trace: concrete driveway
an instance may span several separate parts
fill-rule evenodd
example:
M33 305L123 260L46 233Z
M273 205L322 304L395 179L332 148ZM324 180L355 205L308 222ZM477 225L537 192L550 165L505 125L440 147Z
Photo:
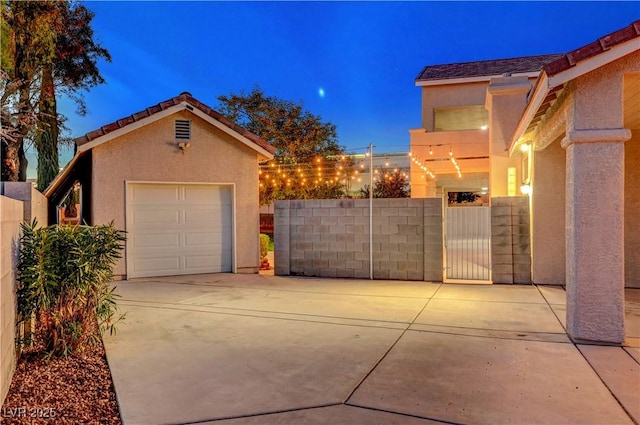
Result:
M637 424L640 420L640 290L627 291L627 347L573 345L563 331L565 291L558 287L438 284L415 282L290 278L269 276L220 274L135 280L117 283L121 308L128 316L115 335L104 339L124 424L406 424Z

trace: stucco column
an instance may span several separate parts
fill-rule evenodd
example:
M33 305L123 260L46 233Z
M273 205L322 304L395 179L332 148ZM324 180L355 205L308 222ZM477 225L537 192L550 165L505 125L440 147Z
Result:
M527 102L527 94L531 88L528 78L524 76L513 77L509 76L491 78L486 94L485 107L488 112L489 119L490 174L490 185L491 197L501 197L508 196L508 168L517 168L516 176L520 175L520 157L509 157L508 146L511 138ZM518 176L515 188L519 188L521 183Z
M566 256L567 330L570 337L575 341L584 341L619 344L624 341L624 239L623 235L624 205L624 141L630 139L630 131L625 129L569 130L561 145L566 149L566 221L565 229Z

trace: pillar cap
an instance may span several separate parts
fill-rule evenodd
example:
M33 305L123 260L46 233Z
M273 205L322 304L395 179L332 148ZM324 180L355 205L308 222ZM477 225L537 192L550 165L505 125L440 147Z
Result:
M569 131L562 141L561 146L566 149L569 146L576 143L610 143L623 142L631 138L631 131L628 129L621 128L617 129L599 129L573 130Z

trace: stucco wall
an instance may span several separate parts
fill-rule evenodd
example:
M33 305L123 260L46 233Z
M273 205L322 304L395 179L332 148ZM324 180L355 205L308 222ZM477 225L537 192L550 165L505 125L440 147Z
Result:
M433 109L441 107L463 106L476 105L484 105L486 89L488 85L488 81L484 82L459 84L453 84L438 86L430 86L422 87L422 127L430 132L434 132L434 118Z
M537 284L565 285L565 172L566 154L558 140L543 150L533 152L532 193L532 222L533 282Z
M478 130L447 131L439 132L426 132L422 129L411 129L410 134L410 144L412 152L426 152L429 146L445 145L439 148L442 156L442 150L448 151L450 147L457 157L487 157L480 159L467 159L459 161L463 174L460 185L464 187L464 182L469 175L475 173L488 173L490 168L489 157L488 131ZM436 196L436 182L425 174L412 160L410 164L411 176L411 198L428 198ZM449 162L427 162L423 163L438 175L446 171L451 172L455 171ZM420 161L433 159L426 154L421 156L417 154ZM467 187L474 187L473 183Z
M570 110L571 114L568 118L570 129L580 130L585 129L618 129L623 127L623 74L630 72L640 72L640 50L619 59L575 79L574 107Z
M572 107L568 109L567 120L567 130L616 130L625 127L623 106L624 73L640 72L640 52L636 51L577 78L574 84ZM640 231L637 224L640 220L640 172L638 168L640 161L639 134L638 129L632 129L632 138L624 142L624 216L623 220L624 248L624 281L626 287L640 287ZM614 190L610 190L606 197L613 199ZM606 202L611 207L612 201L608 198ZM604 171L609 167L602 165Z
M492 197L500 197L509 196L508 179L508 168L515 168L517 177L516 188L520 187L522 183L521 178L522 172L521 156L517 154L510 157L507 150L516 126L526 105L527 94L532 86L527 77L520 76L518 77L504 77L492 78L491 83L487 89L487 96L486 107L489 113L489 149L491 157L490 185Z
M625 228L624 232L625 240L625 285L628 287L640 288L640 129L636 129L632 131L632 138L625 142L625 213L624 222Z
M0 196L0 223L1 227L0 238L0 406L7 393L16 364L15 353L15 328L16 306L16 290L15 271L20 234L20 225L23 220L23 202Z
M255 151L187 111L181 111L94 148L92 158L93 173L92 186L92 219L94 224L104 224L113 220L117 228L125 230L125 182L130 181L235 183L235 207L237 267L238 272L257 272L259 261L258 241L259 229L258 196L258 157ZM174 140L174 119L192 119L191 147L183 154L176 146ZM126 274L125 260L121 259L117 265L114 274L120 277Z
M48 207L47 198L40 192L30 182L2 182L1 194L7 197L18 200L23 201L23 217L25 222L31 222L35 219L41 225L48 226Z

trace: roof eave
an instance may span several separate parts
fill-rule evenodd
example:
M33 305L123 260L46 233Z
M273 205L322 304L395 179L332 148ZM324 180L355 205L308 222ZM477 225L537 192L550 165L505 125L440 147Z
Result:
M245 136L239 133L215 119L210 116L199 109L193 108L191 112L214 126L229 135L235 138L255 151L259 154L263 156L267 159L273 159L274 155L272 152L270 152L257 144Z
M73 168L79 159L84 156L84 152L78 151L69 162L56 176L49 185L43 192L43 195L48 198L53 194L59 185L71 172Z
M182 110L187 109L187 103L183 102L158 112L113 131L82 144L78 144L78 152L82 152L90 150L100 145L110 141L123 135L140 128L164 118Z
M640 38L635 38L626 42L613 46L599 54L583 60L575 64L574 66L549 77L549 84L550 88L563 84L607 64L636 51L640 49Z
M260 146L245 136L241 134L202 111L187 101L183 101L179 103L132 123L82 144L78 144L78 152L84 152L92 149L95 147L108 142L123 135L174 114L183 110L188 110L212 125L233 137L268 159L273 159L273 153Z
M428 86L435 86L446 85L461 84L483 82L488 82L494 78L503 77L505 74L496 74L494 75L486 75L470 77L440 79L428 80L416 80L415 85L419 87ZM508 75L513 77L520 76L525 76L529 78L536 78L539 74L539 70L534 72L530 72L512 73Z
M531 99L527 105L512 137L509 147L509 153L512 154L518 141L524 134L533 118L537 113L549 91L570 81L618 59L640 49L640 38L635 38L625 42L614 46L598 55L591 57L577 63L574 66L549 77L543 69L540 76L534 87Z

